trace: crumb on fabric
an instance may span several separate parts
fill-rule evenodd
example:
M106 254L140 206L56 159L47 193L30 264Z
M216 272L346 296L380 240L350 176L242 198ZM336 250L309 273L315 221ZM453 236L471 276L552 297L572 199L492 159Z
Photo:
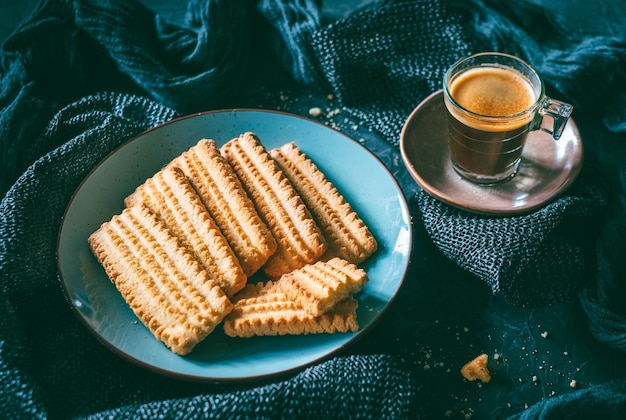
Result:
M488 359L488 355L483 353L471 361L464 365L461 369L461 373L463 377L470 381L480 380L483 383L487 383L491 380L491 376L487 366Z
M314 117L318 117L323 115L323 111L318 107L313 107L309 109L309 114Z

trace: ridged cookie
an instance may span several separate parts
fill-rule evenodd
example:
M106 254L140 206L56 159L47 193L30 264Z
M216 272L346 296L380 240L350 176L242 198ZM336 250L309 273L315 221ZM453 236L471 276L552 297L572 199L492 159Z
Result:
M312 315L320 315L330 310L338 303L346 299L363 288L368 280L367 274L364 270L349 262L337 257L335 257L327 261L322 260L293 271L284 275L277 281L275 286L289 298L297 303L308 313Z
M177 354L184 355L188 353L213 330L232 309L232 304L220 287L207 273L188 250L184 247L159 218L141 204L124 209L121 214L114 216L89 237L88 242L95 256L104 268L106 273L136 315L155 337Z
M259 214L269 228L277 242L277 250L267 261L262 270L270 277L274 278L315 261L326 251L327 244L313 218L300 197L283 173L270 156L254 133L245 133L221 146L222 153L233 168L255 205Z
M172 166L159 172L154 176L146 181L134 196L144 204L154 213L162 219L165 224L172 232L192 253L205 269L211 277L215 279L227 295L231 296L245 286L247 278L236 256L195 190L180 168ZM131 204L129 199L126 204Z
M235 301L233 310L224 320L223 327L226 334L232 337L239 337L291 335L356 332L359 328L356 316L358 302L351 298L340 303L323 315L315 316L308 313L300 306L274 287L271 281L266 284L247 285L240 294L241 296Z
M168 166L174 166L180 168L190 181L236 255L245 274L249 277L261 268L276 249L277 245L275 240L270 231L258 214L253 204L230 165L226 161L213 140L202 139L194 146L170 162Z
M322 258L326 259L337 256L356 264L358 264L377 251L377 241L366 225L332 183L328 180L323 172L299 149L295 143L291 142L270 151L270 155L278 164L305 203L323 233L328 244L328 250Z

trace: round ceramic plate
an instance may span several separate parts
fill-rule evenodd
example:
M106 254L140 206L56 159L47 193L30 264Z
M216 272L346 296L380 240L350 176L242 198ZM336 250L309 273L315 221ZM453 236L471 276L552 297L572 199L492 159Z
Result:
M411 225L407 203L395 179L381 162L358 142L322 124L300 117L277 112L252 110L232 110L211 112L179 119L148 131L124 144L102 161L86 178L75 193L68 207L59 233L57 259L60 278L70 302L79 317L100 340L125 358L156 371L190 379L229 380L257 378L291 371L325 358L348 344L372 327L397 293L407 270L411 248ZM140 184L172 159L195 144L202 138L212 138L220 145L246 131L255 131L268 150L293 140L314 161L368 225L379 242L379 251L362 264L370 279L366 286L356 297L360 303L356 315L361 328L357 333L296 336L233 338L226 336L220 326L187 356L176 355L154 338L138 320L114 287L92 254L87 243L87 237L103 223L122 210L124 198Z
M448 131L442 91L437 91L424 100L411 114L405 124L401 133L400 146L404 163L413 178L421 188L434 197L455 207L481 214L512 214L529 212L544 205L557 197L571 185L579 173L583 162L583 150L580 135L574 121L570 119L565 127L561 138L557 141L553 140L552 136L542 131L534 131L529 134L518 172L512 179L489 186L480 186L461 177L453 168L450 162L448 143Z

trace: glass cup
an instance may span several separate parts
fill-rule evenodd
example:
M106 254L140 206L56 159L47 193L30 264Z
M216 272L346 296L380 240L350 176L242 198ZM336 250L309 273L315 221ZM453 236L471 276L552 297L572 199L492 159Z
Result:
M529 131L540 130L550 133L555 140L559 139L573 109L571 105L546 96L543 82L535 70L519 58L506 54L489 52L477 54L460 60L448 69L443 79L444 100L448 115L449 143L452 165L461 176L478 184L489 185L512 178L518 170L524 145ZM545 115L552 119L551 126L546 127L543 123Z

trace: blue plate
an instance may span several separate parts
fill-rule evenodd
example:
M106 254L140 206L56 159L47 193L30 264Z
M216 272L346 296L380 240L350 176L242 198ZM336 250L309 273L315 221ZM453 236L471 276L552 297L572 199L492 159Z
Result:
M71 304L82 321L100 340L124 358L155 371L184 378L222 381L257 378L293 371L328 357L353 341L373 326L399 290L408 266L412 242L410 216L406 200L393 176L375 156L357 142L343 134L322 124L301 117L278 112L254 110L230 110L204 113L178 119L150 130L122 145L101 162L86 178L77 190L67 208L58 239L57 261L61 281ZM359 302L357 313L360 329L357 333L296 336L233 338L226 336L220 326L187 356L176 355L155 339L145 326L141 324L112 284L90 250L86 238L101 225L122 210L124 198L165 164L204 138L214 139L220 145L246 131L254 131L268 150L292 141L315 162L368 225L379 242L379 251L362 264L370 279L363 291L356 296Z

